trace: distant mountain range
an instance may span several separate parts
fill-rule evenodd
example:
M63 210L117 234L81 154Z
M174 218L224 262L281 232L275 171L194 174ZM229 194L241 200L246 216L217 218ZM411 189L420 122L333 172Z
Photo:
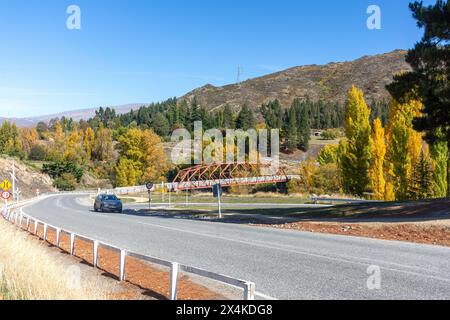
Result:
M95 112L100 108L92 108L88 109L82 109L70 111L63 112L55 114L23 118L8 118L0 117L0 123L6 120L16 123L18 127L31 127L35 126L38 122L42 121L47 122L51 120L51 119L64 117L71 118L76 121L78 121L82 119L87 120L95 116ZM143 106L149 103L137 103L133 104L129 104L116 106L109 106L116 111L117 114L121 114L129 112L132 110L136 110Z
M396 50L389 53L371 56L366 56L351 62L344 62L330 63L326 65L312 65L295 67L275 73L245 81L239 84L235 84L218 87L209 84L194 90L179 99L179 101L186 101L190 102L196 97L200 104L210 110L218 109L228 104L236 109L245 104L255 110L265 103L278 99L284 107L289 107L294 99L310 99L314 101L322 99L326 101L344 103L346 99L348 91L353 84L363 90L367 101L389 99L389 94L384 87L392 81L394 75L401 72L410 70L410 66L405 61L406 50ZM4 120L16 121L17 125L23 127L34 126L40 121L48 121L53 118L65 116L70 117L77 121L81 119L87 120L95 115L97 109L84 109L64 112L57 114L26 118L8 119L0 117L0 122ZM123 114L147 104L145 103L113 106L118 114Z

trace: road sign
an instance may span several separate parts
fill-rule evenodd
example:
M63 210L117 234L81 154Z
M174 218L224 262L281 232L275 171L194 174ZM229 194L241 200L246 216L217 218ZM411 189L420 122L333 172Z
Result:
M12 186L12 185L9 180L7 180L7 179L3 181L0 186L4 191L8 191Z
M150 182L146 184L146 188L149 190L152 190L154 186L155 185L151 182Z
M7 191L3 191L1 194L1 197L5 200L7 200L11 198L11 193Z
M217 184L213 186L213 194L214 198L218 198L223 195L223 190L220 184Z

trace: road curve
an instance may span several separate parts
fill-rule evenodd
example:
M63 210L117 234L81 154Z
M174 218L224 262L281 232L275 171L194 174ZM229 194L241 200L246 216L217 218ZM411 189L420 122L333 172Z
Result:
M280 299L450 299L450 248L361 238L254 227L243 225L139 215L131 209L122 214L92 212L92 208L80 201L80 195L65 195L46 198L24 208L24 212L42 221L140 253L206 269L212 271L255 282L259 292ZM381 268L381 289L369 290L367 284L369 276L368 268L373 265Z

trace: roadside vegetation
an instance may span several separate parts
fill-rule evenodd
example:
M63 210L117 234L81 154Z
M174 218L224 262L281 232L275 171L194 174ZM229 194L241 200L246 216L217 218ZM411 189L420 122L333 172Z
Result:
M56 299L61 300L102 300L107 298L108 290L104 285L99 282L91 281L84 281L80 287L76 286L77 280L70 281L71 274L69 270L64 266L56 255L51 253L41 244L37 241L30 238L24 233L19 231L13 226L1 220L0 227L0 299L9 300L52 300Z

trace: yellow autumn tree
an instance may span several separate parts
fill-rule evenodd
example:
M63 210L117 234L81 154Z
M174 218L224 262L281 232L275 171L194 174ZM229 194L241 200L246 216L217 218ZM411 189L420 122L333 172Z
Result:
M372 137L372 160L371 165L369 169L369 176L372 189L374 196L375 200L384 200L386 193L386 184L384 174L384 167L386 151L385 132L384 127L383 129L381 121L378 117L374 122L373 126Z
M416 100L411 100L406 103L402 103L392 100L391 105L389 119L386 131L386 140L389 147L386 157L389 170L388 180L395 191L395 199L402 200L408 199L408 186L414 164L419 161L423 145L422 134L413 129L413 119L421 115L422 103Z
M170 168L165 155L162 143L161 138L151 130L142 130L135 128L129 130L118 138L119 143L118 147L120 154L120 158L116 170L116 184L119 186L129 186L141 184L148 182L160 182L165 181L165 175Z
M371 146L372 142L371 135L370 117L371 111L365 102L363 92L354 86L350 89L346 105L345 126L346 139L343 140L339 148L340 152L340 159L339 163L342 174L344 191L349 194L361 196L367 191L370 186L370 182L368 173L371 161Z
M66 150L64 154L64 158L65 160L79 164L81 164L83 159L83 151L81 143L82 139L82 137L76 126L74 126L71 132L67 138L66 145Z
M48 158L52 160L61 160L63 159L66 152L66 148L65 139L66 141L65 133L59 120L55 122L54 127L54 132L51 133L50 139L52 143L48 151Z
M31 128L24 128L20 129L20 136L21 142L23 149L27 155L29 154L34 145L36 145L37 141L38 141L39 137L38 133L35 128L29 129Z
M83 139L83 145L85 153L86 160L89 161L91 160L92 154L92 150L94 143L95 138L95 134L92 128L88 126L84 132Z

